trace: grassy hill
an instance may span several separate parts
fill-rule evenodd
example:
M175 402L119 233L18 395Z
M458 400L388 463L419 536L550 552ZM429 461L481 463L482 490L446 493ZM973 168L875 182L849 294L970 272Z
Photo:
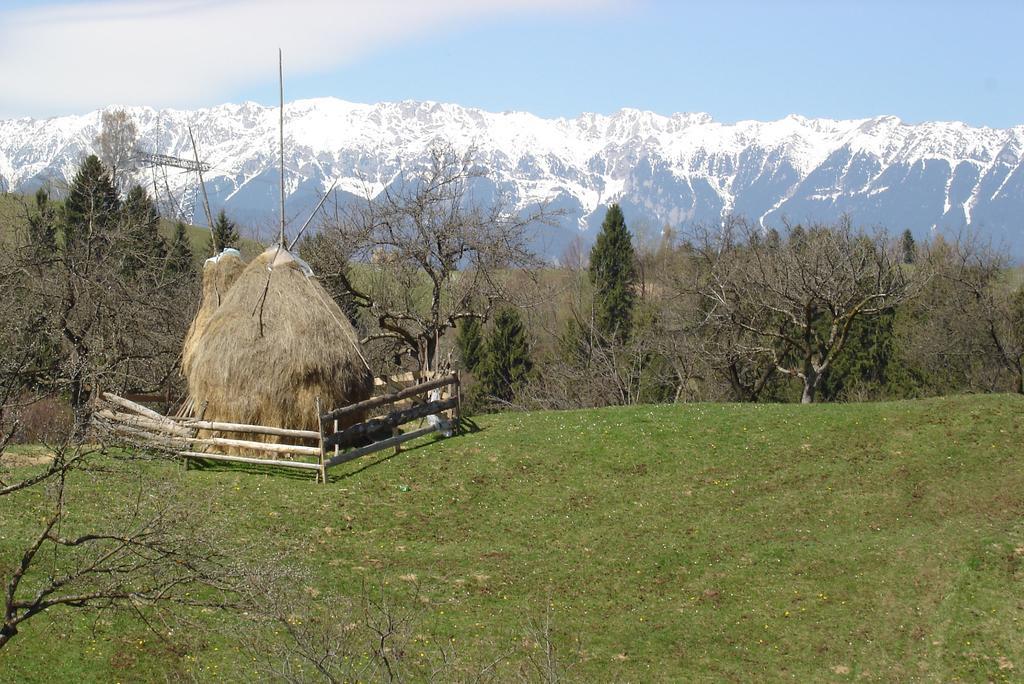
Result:
M153 462L143 467L184 481L188 496L211 507L242 546L267 552L289 549L291 561L309 573L301 588L328 610L340 596L358 596L364 582L385 587L401 605L420 605L410 659L440 641L452 645L464 667L495 661L498 682L515 678L538 647L527 627L549 613L556 652L574 681L853 681L998 681L1019 679L1024 667L1024 401L1017 396L973 396L897 403L830 405L675 405L480 417L478 432L348 464L326 487L284 475L212 467L184 472L177 466ZM254 665L237 643L245 618L221 613L197 613L202 637L177 648L178 636L162 642L143 626L113 614L94 620L66 612L32 621L0 657L0 679L129 681L195 675L202 679L245 680ZM23 515L3 510L0 561L7 563L28 534ZM113 492L91 485L83 473L78 496L99 516Z

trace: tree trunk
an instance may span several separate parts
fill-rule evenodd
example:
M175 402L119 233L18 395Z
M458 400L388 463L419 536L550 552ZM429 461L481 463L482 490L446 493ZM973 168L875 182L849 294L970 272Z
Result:
M816 394L817 387L820 376L818 372L809 364L804 373L804 386L801 401L802 404L807 404L814 403Z

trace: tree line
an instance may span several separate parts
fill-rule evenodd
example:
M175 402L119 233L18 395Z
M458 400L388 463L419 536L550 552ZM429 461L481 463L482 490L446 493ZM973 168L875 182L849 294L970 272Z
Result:
M953 241L939 235L921 245L906 234L894 239L882 230L858 230L847 218L833 224L793 225L780 233L731 217L717 227L691 226L677 236L668 228L658 247L636 254L627 240L610 237L620 231L621 210L612 206L590 257L590 268L567 280L568 305L558 304L535 316L536 377L519 395L525 406L560 407L671 401L827 401L910 398L960 392L1021 391L1024 381L1024 298L1020 274L1006 255L967 235ZM607 268L607 244L617 244L618 267Z

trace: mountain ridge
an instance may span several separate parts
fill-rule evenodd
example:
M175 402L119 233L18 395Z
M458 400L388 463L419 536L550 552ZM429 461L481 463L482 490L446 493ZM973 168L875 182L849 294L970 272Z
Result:
M895 232L908 228L920 238L933 231L977 230L1020 256L1024 253L1024 236L1018 216L1024 215L1024 125L1001 129L950 122L905 123L892 115L842 120L791 115L774 121L717 122L707 113L660 114L626 107L613 113L549 119L519 111L497 113L450 103L411 100L366 104L327 97L293 101L285 106L286 178L289 212L308 211L336 176L344 201L380 192L411 168L423 163L432 145L443 140L460 149L474 147L479 162L489 169L489 182L480 192L503 192L519 210L545 200L565 213L560 225L546 228L540 248L554 258L575 235L592 236L609 202L620 202L631 225L646 230L695 222L713 223L732 212L771 226L784 221L830 221L845 213L860 225L882 225ZM151 152L192 158L186 126L193 125L201 157L213 167L206 177L213 211L223 207L260 233L277 212L277 108L244 101L195 110L124 107L138 126L140 146ZM30 191L41 184L65 184L98 133L101 109L80 116L0 120L0 173L11 189ZM180 195L180 175L170 174L167 184ZM153 185L148 171L135 179Z

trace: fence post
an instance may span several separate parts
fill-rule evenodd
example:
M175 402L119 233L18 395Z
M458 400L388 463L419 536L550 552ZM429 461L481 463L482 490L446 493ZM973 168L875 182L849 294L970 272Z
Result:
M323 484L327 484L326 465L326 458L324 446L324 435L321 402L320 397L316 397L315 407L317 415L319 439L319 469L317 473L316 480Z
M198 419L202 421L205 417L205 412L209 402L204 400L200 407ZM183 461L184 470L187 471L189 468L190 457L184 456ZM195 428L192 432L193 438L198 437L199 428ZM193 442L188 445L188 451L195 451L195 445Z

